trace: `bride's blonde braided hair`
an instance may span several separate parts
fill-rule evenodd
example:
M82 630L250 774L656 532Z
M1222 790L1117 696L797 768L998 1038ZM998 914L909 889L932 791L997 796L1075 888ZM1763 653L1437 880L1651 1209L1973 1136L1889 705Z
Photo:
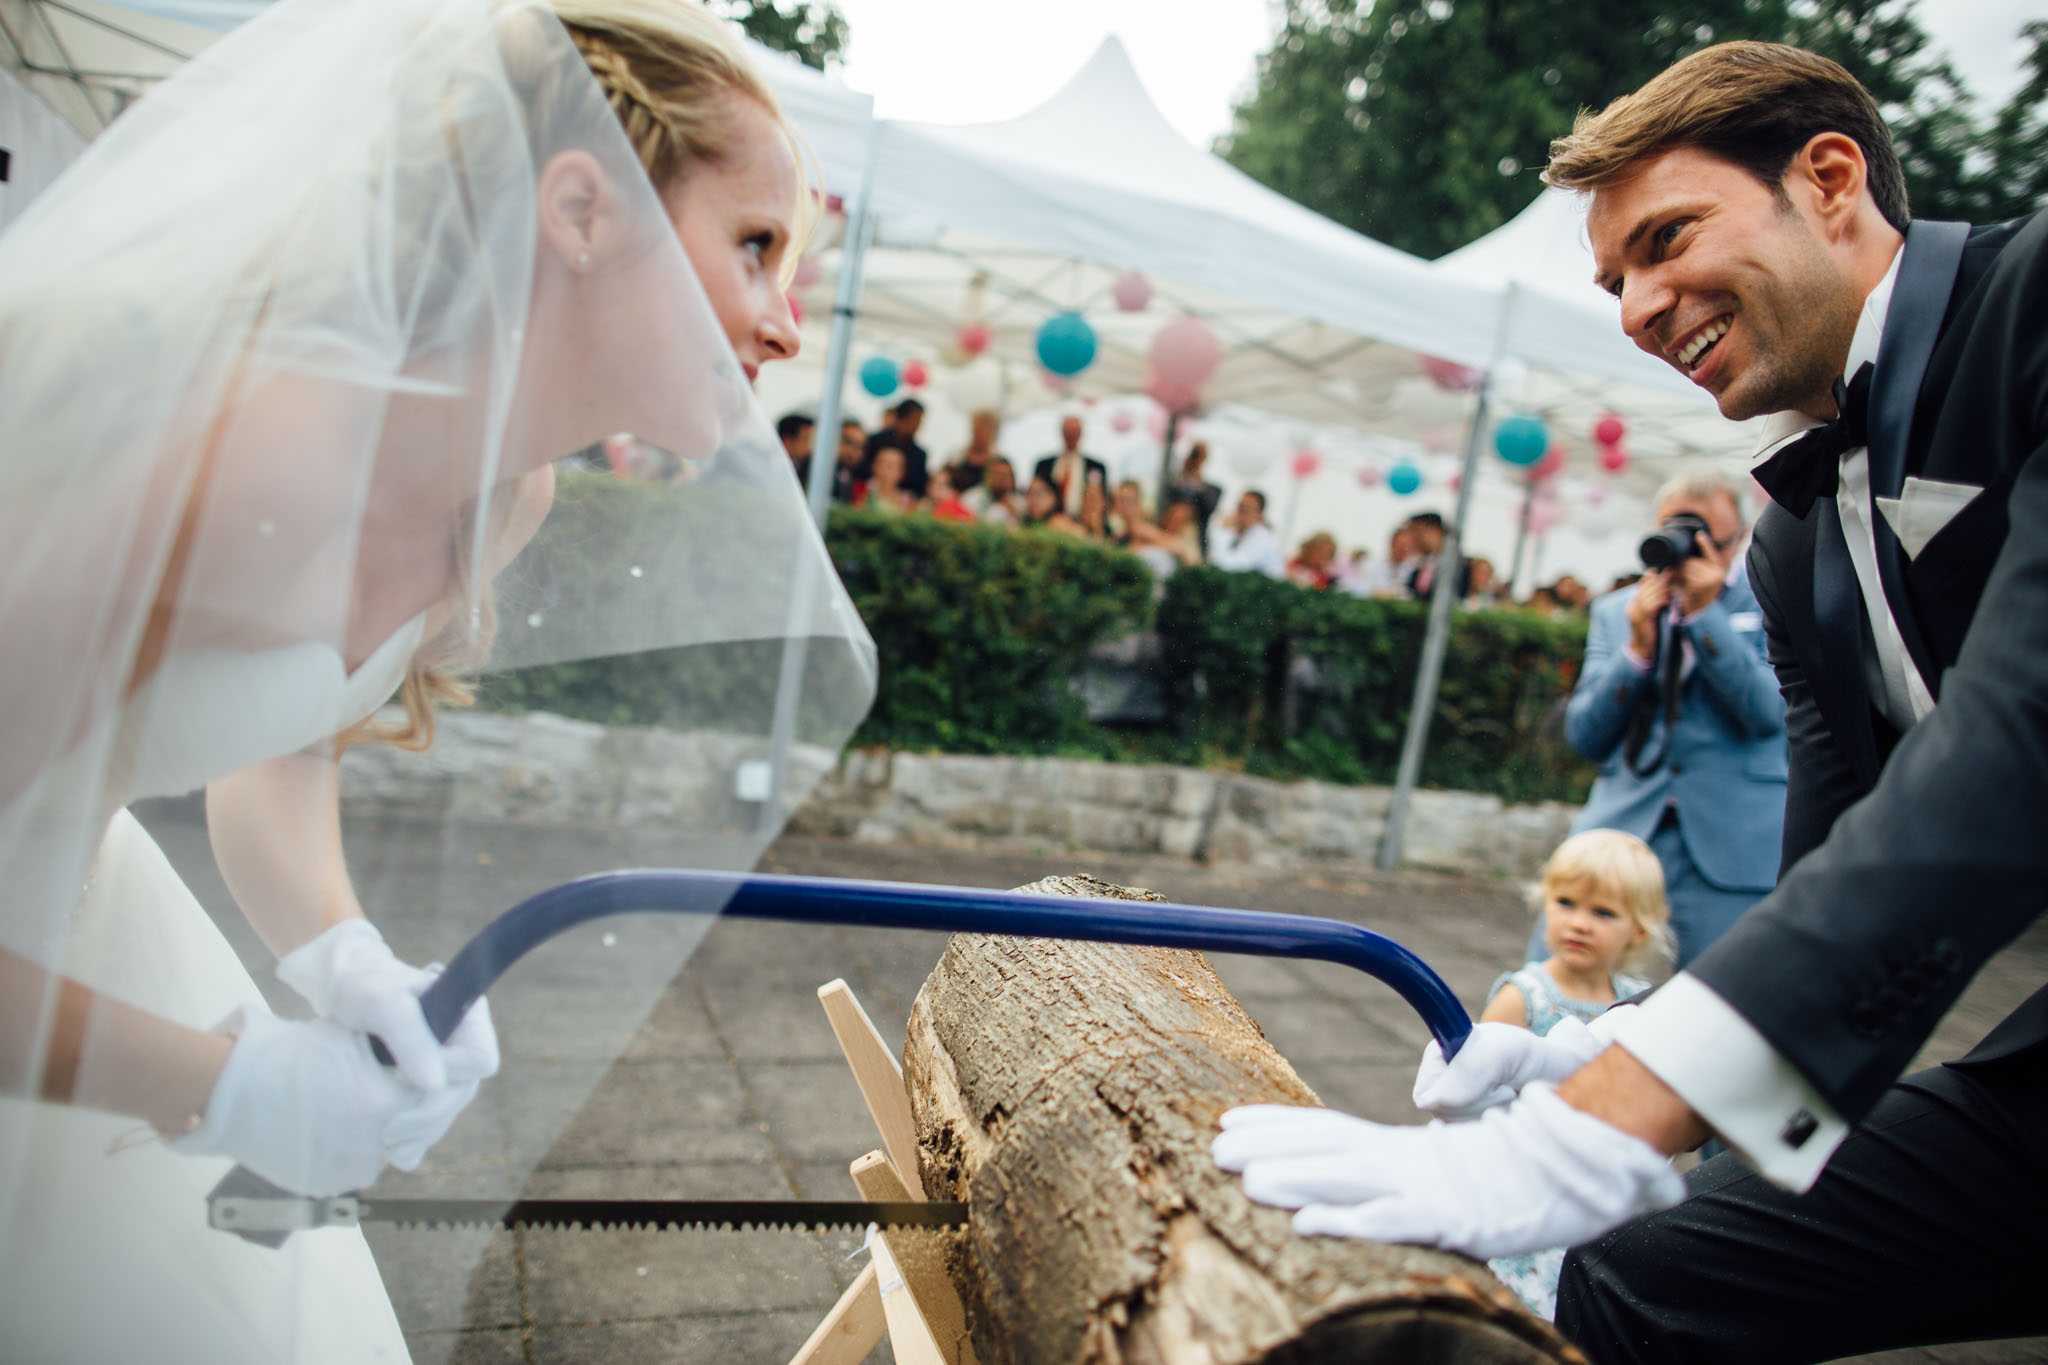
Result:
M761 77L733 28L692 0L542 0L565 29L593 75L657 193L666 194L695 165L719 163L729 151L732 128L730 103L735 97L753 100L781 124L800 169L798 201L793 210L794 241L800 249L818 218L815 162L801 136L788 124L772 87ZM342 738L342 743L381 742L416 751L426 749L434 739L434 704L470 705L475 689L460 677L486 654L495 628L495 608L487 585L479 594L476 620L452 620L414 653L400 696L407 719L402 726L367 721ZM457 537L456 589L450 600L459 605L469 603L471 573L465 561L472 524L465 518ZM494 521L505 516L512 499L497 499L491 508ZM784 274L794 272L801 249L786 252Z

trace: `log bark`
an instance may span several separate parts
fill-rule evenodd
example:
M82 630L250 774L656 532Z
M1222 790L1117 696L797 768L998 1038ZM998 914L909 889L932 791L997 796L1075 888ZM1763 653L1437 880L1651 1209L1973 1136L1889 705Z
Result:
M962 935L954 937L912 1007L904 1060L927 1194L967 1202L971 1225L949 1245L948 1264L969 1313L974 1351L989 1365L1294 1365L1341 1360L1527 1362L1581 1359L1477 1262L1439 1250L1295 1236L1286 1211L1254 1205L1208 1155L1221 1112L1240 1103L1319 1103L1197 952ZM1054 877L1022 891L1157 900L1159 896L1078 877Z

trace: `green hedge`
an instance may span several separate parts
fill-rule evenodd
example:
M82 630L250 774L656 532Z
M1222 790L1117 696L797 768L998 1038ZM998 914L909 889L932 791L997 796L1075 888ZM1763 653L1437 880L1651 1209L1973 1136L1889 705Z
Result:
M879 650L879 694L854 743L962 753L1065 753L1231 766L1254 773L1355 783L1391 781L1398 759L1426 614L1422 604L1361 599L1208 568L1181 570L1157 593L1148 569L1125 552L1060 536L834 508L826 545ZM1423 779L1426 785L1495 792L1511 800L1582 799L1592 771L1563 745L1555 715L1583 652L1584 625L1510 610L1456 614ZM522 670L486 679L479 702L500 709L540 709L610 724L688 724L694 698L712 696L721 715L735 715L734 689L773 675L775 643L661 651ZM1072 686L1093 646L1150 624L1160 636L1160 681L1172 722L1165 729L1113 731L1089 722ZM661 523L678 491L623 486L610 479L566 479L535 558L558 566L588 560L591 581L616 581L614 540L593 532L617 511L602 504L616 496L648 499L643 524ZM811 689L850 686L850 660L813 651ZM539 589L560 605L565 588L545 583ZM717 528L696 525L704 542L716 544Z
M1113 741L1089 721L1070 685L1091 646L1146 624L1152 593L1151 571L1127 552L1054 533L942 522L925 517L834 509L828 529L828 549L879 650L881 677L876 703L855 742L964 753L1112 753Z
M1162 643L1165 690L1178 734L1153 752L1191 762L1224 762L1266 775L1346 782L1391 782L1397 768L1427 616L1426 604L1313 591L1252 575L1196 567L1169 579L1155 619ZM1510 800L1584 799L1592 768L1564 745L1558 713L1584 649L1584 624L1512 609L1455 613L1421 780L1428 786L1495 792Z

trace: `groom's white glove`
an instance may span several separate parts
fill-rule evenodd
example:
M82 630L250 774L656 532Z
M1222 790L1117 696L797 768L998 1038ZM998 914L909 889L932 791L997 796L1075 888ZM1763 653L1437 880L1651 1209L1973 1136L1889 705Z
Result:
M1257 1202L1299 1209L1293 1226L1302 1235L1331 1235L1436 1246L1484 1258L1578 1244L1645 1212L1672 1206L1684 1197L1684 1183L1656 1149L1559 1099L1548 1084L1532 1081L1513 1103L1490 1110L1476 1122L1396 1127L1323 1111L1277 1106L1250 1106L1226 1112L1212 1150L1219 1167L1243 1173L1246 1194Z
M1601 1017L1594 1027L1569 1016L1558 1021L1547 1035L1539 1036L1525 1028L1505 1023L1477 1023L1454 1059L1446 1063L1440 1046L1434 1039L1426 1046L1413 1090L1413 1101L1419 1109L1447 1119L1468 1118L1513 1098L1524 1086L1537 1080L1557 1084L1591 1061L1606 1045L1612 1026L1608 1017L1637 1007L1623 1005Z
M277 961L277 976L307 999L317 1013L355 1031L374 1034L384 1042L405 1081L427 1091L474 1081L496 1074L501 1060L486 1000L478 999L445 1044L433 1037L417 998L441 972L438 963L421 969L397 959L373 924L353 917L337 924Z
M227 1026L239 1034L210 1096L199 1128L166 1144L183 1154L228 1156L277 1185L301 1194L324 1197L371 1185L387 1164L412 1171L478 1091L476 1080L427 1091L406 1084L394 1070L376 1061L364 1036L330 1020L283 1021L256 1007L244 1007Z

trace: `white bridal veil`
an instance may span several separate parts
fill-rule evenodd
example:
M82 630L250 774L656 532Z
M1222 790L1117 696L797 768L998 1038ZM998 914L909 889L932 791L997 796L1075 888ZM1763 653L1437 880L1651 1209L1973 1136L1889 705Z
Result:
M108 1156L131 1121L33 1102L61 974L185 1026L211 1028L258 984L282 1013L294 1007L205 859L192 802L172 807L158 847L122 809L140 798L175 797L284 754L325 762L325 739L388 697L408 658L533 704L601 687L654 699L664 730L626 741L562 723L493 719L463 755L395 756L429 774L405 812L347 819L343 847L367 914L411 961L444 958L501 908L568 875L641 862L747 868L867 710L875 655L654 190L564 28L532 0L282 0L132 108L0 238L0 633L0 941L15 1095L0 1100L1 1333L25 1359L108 1359L140 1340L154 1359L371 1359L351 1278L367 1273L323 1233L272 1253L207 1230L196 1197L226 1166L143 1145ZM507 1063L414 1183L445 1195L510 1196L522 1189L690 953L701 921L624 921L536 954L492 992ZM582 249L566 246L537 210L544 176L567 166L585 189ZM319 829L282 808L260 833L282 884L319 855ZM622 748L669 756L663 780L605 778ZM451 1236L432 1257L444 1277L483 1244ZM396 757L358 745L346 764ZM245 901L269 886L228 877ZM771 754L792 756L763 790ZM513 841L492 821L525 819Z

